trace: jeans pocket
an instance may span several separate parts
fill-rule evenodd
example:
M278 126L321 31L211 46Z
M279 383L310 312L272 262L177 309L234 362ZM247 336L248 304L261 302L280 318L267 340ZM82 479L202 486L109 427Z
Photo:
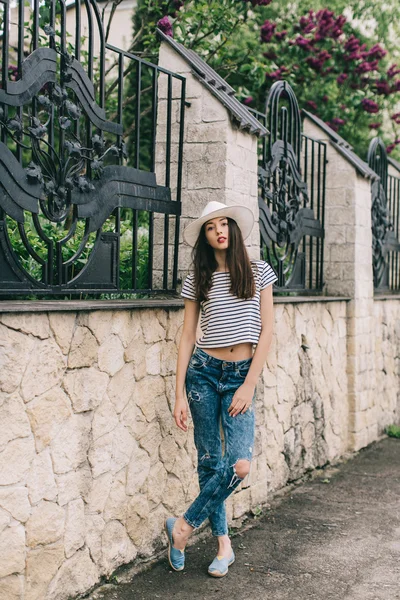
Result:
M236 372L241 379L245 379L247 375L251 365L251 362L247 362L249 363L245 363L236 367Z
M200 357L195 354L194 353L190 359L188 367L190 368L197 369L201 369L205 367L207 363L207 361Z

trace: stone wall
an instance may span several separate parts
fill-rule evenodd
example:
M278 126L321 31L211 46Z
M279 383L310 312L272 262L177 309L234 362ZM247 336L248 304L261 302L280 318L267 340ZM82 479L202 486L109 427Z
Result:
M2 314L0 322L0 549L0 599L5 600L65 600L87 590L122 564L150 556L167 544L162 525L166 516L180 514L198 492L192 426L186 434L175 426L172 415L176 358L184 311L171 309L54 313ZM270 493L306 471L338 458L347 449L346 301L281 303L276 306L276 332L271 352L258 386L256 447L250 475L228 501L228 513L231 524L248 510L266 502Z
M400 304L399 300L388 297L377 296L374 303L374 319L375 330L372 339L374 346L375 383L373 392L377 401L373 419L377 423L378 431L382 431L387 423L400 423Z

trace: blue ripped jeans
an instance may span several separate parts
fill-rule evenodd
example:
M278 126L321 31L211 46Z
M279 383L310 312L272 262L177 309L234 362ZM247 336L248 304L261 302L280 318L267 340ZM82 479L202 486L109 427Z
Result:
M225 506L224 501L243 480L236 474L235 464L242 459L251 461L254 441L255 417L254 413L255 393L252 404L245 413L231 418L228 412L234 393L243 384L251 364L252 358L238 361L225 361L215 358L197 347L189 362L185 383L188 402L194 425L194 439L198 456L198 473L200 493L183 515L187 523L196 528L208 517L210 521L213 536L227 535L228 530ZM220 432L220 420L222 424L224 439L224 455L222 455L222 446Z

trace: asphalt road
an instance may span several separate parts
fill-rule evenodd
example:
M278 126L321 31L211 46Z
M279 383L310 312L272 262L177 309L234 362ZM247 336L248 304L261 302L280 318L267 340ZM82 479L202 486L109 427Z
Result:
M207 568L215 554L215 542L210 538L196 541L187 550L185 571L178 573L171 570L165 556L148 570L133 576L129 569L122 572L118 579L123 583L102 585L89 596L90 600L202 600L215 598L226 600L400 600L400 440L385 438L362 450L350 459L336 466L314 472L310 480L303 482L281 497L273 499L261 517L249 519L246 526L231 540L237 557L226 578L216 579L207 575Z

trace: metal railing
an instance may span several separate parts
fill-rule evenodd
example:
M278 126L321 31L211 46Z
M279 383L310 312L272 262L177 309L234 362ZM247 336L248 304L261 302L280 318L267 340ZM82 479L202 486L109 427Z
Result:
M319 294L323 288L324 240L324 219L326 172L326 143L302 134L300 113L295 95L289 84L284 81L278 81L272 86L267 100L265 113L250 109L270 133L259 141L259 205L261 257L269 262L279 276L274 291L286 294L293 292L305 294Z
M24 4L21 0L11 20L11 3L0 0L0 11L3 24L0 102L0 296L81 294L174 292L177 280L185 92L185 78L108 44L96 0L78 0L68 10L74 12L75 33L71 36L67 29L67 10L64 0L33 1L30 23L25 23ZM11 38L16 42L16 52L12 52ZM82 38L84 27L89 33Z
M371 194L371 213L373 268L374 286L376 292L400 291L400 263L399 259L400 247L399 223L400 203L400 178L388 174L388 162L385 144L378 136L371 140L368 151L368 165L380 176L372 183Z

